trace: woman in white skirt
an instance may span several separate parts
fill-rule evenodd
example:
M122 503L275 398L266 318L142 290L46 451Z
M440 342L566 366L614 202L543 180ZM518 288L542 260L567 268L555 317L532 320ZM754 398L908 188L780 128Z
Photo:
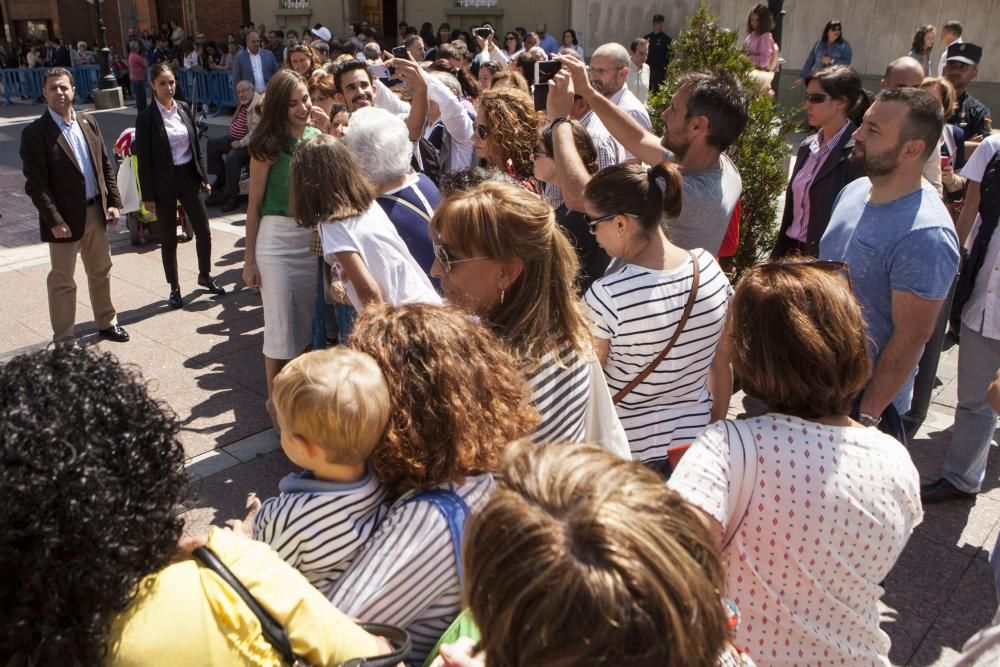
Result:
M311 341L317 274L316 257L310 252L311 230L298 225L289 213L289 174L292 155L302 141L321 132L310 124L313 109L305 82L295 71L282 69L272 77L267 88L262 114L249 146L251 158L249 200L246 223L246 240L243 275L246 285L261 292L264 314L264 354L268 395L267 408L273 419L271 396L273 379L286 363L306 350Z

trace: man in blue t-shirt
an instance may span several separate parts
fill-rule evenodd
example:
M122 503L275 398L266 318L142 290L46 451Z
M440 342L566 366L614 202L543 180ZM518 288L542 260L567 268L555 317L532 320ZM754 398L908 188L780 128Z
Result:
M830 223L820 242L820 259L846 261L855 293L866 319L874 367L872 377L859 403L859 422L874 427L891 402L900 415L906 412L911 402L915 369L959 267L958 241L951 219L937 192L921 178L922 167L938 143L944 123L940 103L921 89L896 88L884 90L866 113L861 126L854 134L855 145L851 160L860 160L868 177L857 180L842 189L832 213Z

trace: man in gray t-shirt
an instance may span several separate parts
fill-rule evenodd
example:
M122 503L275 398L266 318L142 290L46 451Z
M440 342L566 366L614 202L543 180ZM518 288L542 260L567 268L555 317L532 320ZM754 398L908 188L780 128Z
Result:
M673 243L684 249L703 248L714 254L718 254L742 190L742 181L734 163L723 153L740 136L747 123L747 99L738 81L726 73L691 72L683 76L670 105L660 116L666 129L662 140L644 129L631 117L597 92L590 84L585 66L573 58L561 57L565 69L569 71L575 92L586 100L608 130L628 151L647 164L657 164L665 160L676 161L682 172L684 183L684 199L681 215L665 224L665 232Z

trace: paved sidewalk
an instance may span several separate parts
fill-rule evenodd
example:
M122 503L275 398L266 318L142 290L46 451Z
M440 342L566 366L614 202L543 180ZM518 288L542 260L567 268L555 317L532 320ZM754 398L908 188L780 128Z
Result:
M133 337L130 343L118 344L99 341L94 331L82 265L77 264L78 334L84 344L114 352L124 361L135 364L150 383L151 391L171 406L183 424L181 436L193 482L184 507L191 532L241 517L247 492L254 491L265 497L277 492L277 481L293 468L281 451L264 409L265 386L261 351L262 317L259 295L241 287L244 217L240 210L233 215L212 217L213 258L219 282L231 291L217 298L197 289L194 244L179 245L179 264L187 308L170 311L158 248L154 245L132 247L123 228L111 233L114 260L112 291L121 322ZM925 519L885 583L883 627L893 640L891 656L894 665L951 665L962 644L992 617L996 603L987 557L1000 529L1000 457L993 452L984 491L974 503L956 503L927 507ZM0 111L0 188L5 195L0 211L0 310L0 361L22 352L46 346L51 334L46 305L47 246L38 242L37 216L23 189L16 148L23 121L41 113L40 105ZM937 477L950 437L949 429L955 402L957 346L942 355L934 401L927 419L909 448L925 482ZM135 111L100 113L101 127L127 126ZM742 412L742 395L734 398L733 413ZM106 141L115 140L104 128Z

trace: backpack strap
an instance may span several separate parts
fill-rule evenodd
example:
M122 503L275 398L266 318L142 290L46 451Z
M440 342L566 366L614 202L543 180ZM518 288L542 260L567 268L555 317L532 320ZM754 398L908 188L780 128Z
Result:
M413 211L427 222L430 222L432 214L408 201L396 195L384 194L377 198L388 200L406 207Z
M443 515L447 522L450 533L457 571L458 579L461 587L463 577L461 548L465 524L470 512L466 502L452 489L432 488L420 492L405 500L404 504L423 501L432 503Z
M672 336L660 354L628 384L614 395L612 402L617 404L648 377L664 359L676 343L683 331L693 310L695 304L700 283L700 268L697 256L690 250L689 252L693 265L693 272L691 288L681 317Z
M724 550L728 546L738 532L749 510L757 483L757 453L753 435L748 429L743 429L745 425L733 420L725 420L721 423L725 427L729 450L730 470L730 490L727 511L727 525L724 532L722 547Z

